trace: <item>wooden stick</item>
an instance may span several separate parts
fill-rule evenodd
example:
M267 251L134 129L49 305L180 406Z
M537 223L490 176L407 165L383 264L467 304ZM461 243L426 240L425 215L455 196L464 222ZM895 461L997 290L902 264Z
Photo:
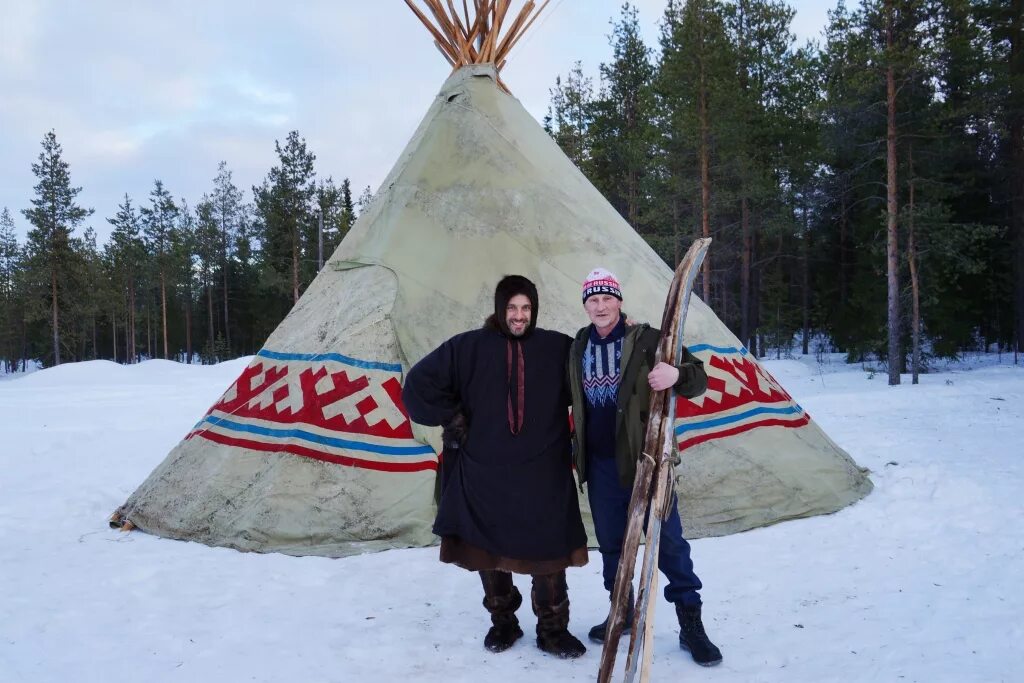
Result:
M436 39L434 42L435 46L449 64L456 68L458 67L457 60L449 55L442 46Z
M622 632L640 537L640 532L649 495L655 462L653 458L646 455L639 460L627 517L626 529L620 562L611 596L611 603L605 641L599 669L598 682L607 683L614 668L617 648Z
M505 51L506 54L518 43L520 39L529 29L537 18L548 4L551 0L546 0L537 11L533 15L529 21L517 35L513 41L508 46Z
M666 466L665 459L660 459L654 475L655 483L648 514L644 558L634 615L634 621L627 658L625 682L633 683L639 661L649 662L649 656L653 649L653 639L652 635L655 607L657 603L656 594L658 578L657 566L660 546L660 537L663 518L658 509L658 501L664 499L666 490L671 486L670 474L665 475L672 465Z
M464 26L458 16L457 11L452 0L446 0L452 15L457 23L459 31L456 35L460 56L460 64L468 64L472 63L469 50L467 44L468 32L468 28Z
M450 47L450 53L457 61L460 53L456 37L457 32L444 11L444 9L439 0L424 0L430 9L438 23L442 32L446 36L446 41Z
M482 12L477 15L467 41L469 45L469 53L472 59L472 63L480 63L479 54L474 42L478 35L481 35L486 18L486 13ZM483 3L486 7L488 0L483 0ZM481 5L478 1L477 6Z
M494 36L492 40L492 46L491 61L494 61L495 52L498 39L508 11L511 5L511 0L499 0L501 3L500 12L496 17Z
M449 45L449 50L451 49L447 39L438 31L430 20L413 4L412 0L405 0L406 4L410 7L424 25L431 33L435 39L435 44L441 49L447 60L451 63L457 58L457 53L451 52L450 54L441 48L441 44Z
M496 49L495 56L496 61L502 56L509 42L516 36L519 29L534 6L533 0L529 0L522 8Z
M650 598L651 582L654 572L651 564L656 558L662 520L667 510L665 501L672 487L672 461L669 448L674 448L674 400L672 391L652 391L649 406L649 415L641 458L638 462L629 508L619 567L616 574L606 636L598 676L599 683L608 683L614 669L617 648L626 612L626 596L633 577L637 550L640 540L640 526L645 512L649 514L645 566L652 571L642 573L639 597L646 602L637 616L640 623L635 624L630 652L634 674L638 652L636 648L637 642L643 642L649 630L647 619L654 621ZM662 360L674 365L680 345L689 299L688 293L710 243L710 239L697 239L677 268L665 302L661 327L662 333L655 354L655 365ZM641 676L650 676L642 667Z
M468 28L463 25L455 7L453 0L446 0L451 16L454 20L454 24L459 30L460 35L464 38L467 34Z
M482 57L484 63L493 62L493 53L498 34L500 32L501 22L510 0L496 0L492 6L491 21L491 25L487 35L484 51Z
M455 28L447 14L440 0L423 0L431 11L443 33L450 39L454 39Z

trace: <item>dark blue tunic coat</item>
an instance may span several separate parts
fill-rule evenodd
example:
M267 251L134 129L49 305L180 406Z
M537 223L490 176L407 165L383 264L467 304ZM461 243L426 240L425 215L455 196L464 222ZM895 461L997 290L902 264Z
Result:
M509 339L494 328L485 328L456 335L422 359L408 372L403 389L403 402L414 422L429 426L444 425L460 410L468 420L468 436L461 449L444 452L442 492L433 532L441 536L452 536L494 555L518 560L537 561L563 559L587 544L571 470L570 438L567 408L572 402L566 379L566 363L572 338L557 332L538 329L516 343L522 344L525 408L520 432L513 435L509 420Z

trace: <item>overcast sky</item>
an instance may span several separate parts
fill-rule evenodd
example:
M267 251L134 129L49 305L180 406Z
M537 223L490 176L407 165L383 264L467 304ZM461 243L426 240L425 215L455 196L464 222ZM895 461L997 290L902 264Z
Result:
M31 171L45 133L53 128L69 165L73 184L83 187L78 203L96 211L89 221L104 243L109 232L107 221L127 192L136 204L146 204L155 179L160 178L175 197L185 197L191 206L210 188L220 160L225 160L247 197L275 162L274 141L297 129L315 154L318 177L350 178L355 194L368 185L376 191L450 71L423 27L401 0L330 0L296 3L226 0L197 2L0 0L0 208L9 207L22 240L28 226L20 211L28 207L36 180ZM610 58L610 19L620 16L621 0L554 0L512 52L502 78L537 120L545 116L554 79L581 59L586 72L596 78L598 65ZM793 27L799 43L819 38L833 1L789 0L797 12ZM645 40L654 48L666 0L635 0Z

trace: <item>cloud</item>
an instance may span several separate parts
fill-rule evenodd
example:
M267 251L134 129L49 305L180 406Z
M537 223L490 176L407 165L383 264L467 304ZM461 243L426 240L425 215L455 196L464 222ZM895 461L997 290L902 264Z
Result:
M54 128L70 165L72 182L83 187L79 203L97 210L91 221L103 241L110 230L104 218L111 216L127 191L137 203L145 203L155 177L192 205L211 188L219 160L228 161L237 185L247 191L262 180L275 161L274 141L298 129L316 156L319 176L349 177L354 188L377 187L402 151L449 71L424 29L402 2L353 3L322 0L290 6L271 0L155 3L33 1L0 0L0 177L0 207L9 206L23 236L26 227L19 211L29 205L35 180L30 171L44 133ZM620 14L621 0L553 1L515 49L503 75L515 95L538 120L544 116L556 75L566 73L577 59L595 77L599 63L610 58L610 20ZM654 46L666 0L637 0L644 40Z

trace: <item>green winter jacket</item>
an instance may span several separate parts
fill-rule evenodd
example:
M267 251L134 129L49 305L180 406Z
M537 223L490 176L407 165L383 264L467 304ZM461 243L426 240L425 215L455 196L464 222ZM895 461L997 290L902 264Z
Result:
M649 409L651 389L646 378L652 367L661 332L646 323L626 327L620 363L621 379L618 391L615 437L616 441L615 455L621 483L626 487L631 487L636 471L636 462L641 455ZM582 359L586 348L591 325L578 331L571 347L568 368L575 431L573 437L573 459L581 487L587 477L585 445L586 401L583 386ZM708 379L701 362L684 347L682 360L678 365L679 379L674 387L677 395L689 398L698 396L706 390Z

